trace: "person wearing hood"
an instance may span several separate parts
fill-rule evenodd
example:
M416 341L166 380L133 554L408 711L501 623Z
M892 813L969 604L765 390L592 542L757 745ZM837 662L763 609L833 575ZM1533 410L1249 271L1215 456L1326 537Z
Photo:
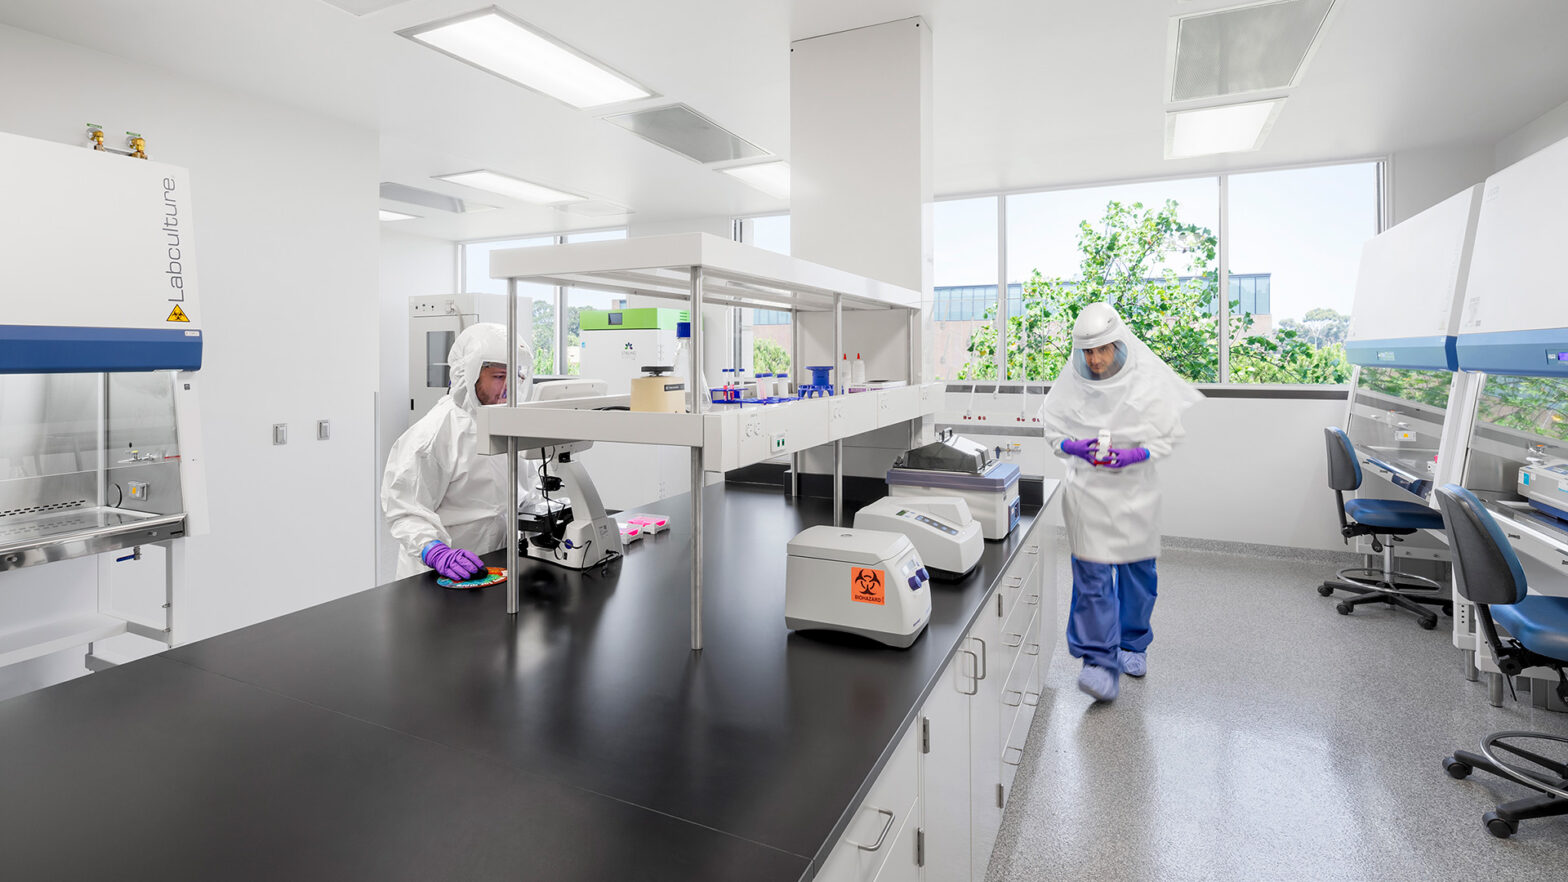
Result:
M459 333L449 353L450 389L425 416L408 428L391 447L381 490L381 503L391 532L399 545L397 576L403 578L430 569L447 578L461 581L484 571L484 565L477 555L502 547L508 532L507 458L503 455L480 455L475 419L480 405L504 404L508 395L506 327L493 323L478 323ZM528 345L519 341L516 358L520 389L528 381L534 359Z
M1157 523L1160 498L1155 463L1169 455L1184 432L1180 416L1202 396L1129 331L1116 310L1106 302L1084 306L1074 325L1072 354L1044 401L1045 436L1058 456L1068 459L1062 508L1072 557L1073 585L1067 636L1070 654L1083 660L1078 687L1098 701L1112 701L1119 693L1119 674L1141 677L1147 672L1146 651L1152 640L1150 620L1157 593L1156 559L1161 544Z

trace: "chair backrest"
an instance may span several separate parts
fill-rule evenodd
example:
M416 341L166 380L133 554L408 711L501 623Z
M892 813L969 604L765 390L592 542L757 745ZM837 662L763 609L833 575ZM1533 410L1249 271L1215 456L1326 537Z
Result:
M1518 559L1495 519L1472 492L1451 482L1439 488L1437 494L1454 564L1456 587L1462 596L1473 603L1490 605L1519 603L1527 594L1526 578Z
M1358 489L1362 482L1362 472L1350 440L1343 429L1333 426L1324 428L1327 451L1329 484L1335 491L1349 491Z

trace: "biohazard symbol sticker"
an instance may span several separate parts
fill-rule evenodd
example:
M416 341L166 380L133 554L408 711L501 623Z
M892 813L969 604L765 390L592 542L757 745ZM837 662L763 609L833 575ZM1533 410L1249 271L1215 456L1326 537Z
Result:
M883 605L885 596L885 571L880 569L851 567L851 597L853 601L878 605Z
M171 312L166 320L168 322L189 322L190 320L179 305L176 305Z

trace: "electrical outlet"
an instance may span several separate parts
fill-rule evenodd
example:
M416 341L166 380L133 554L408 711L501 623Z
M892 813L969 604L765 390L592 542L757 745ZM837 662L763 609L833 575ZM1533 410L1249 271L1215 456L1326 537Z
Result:
M147 482L140 482L132 481L127 483L129 498L136 500L145 501L149 498L149 486Z
M786 434L782 433L770 436L770 450L774 453L779 453L787 450Z
M274 446L287 445L288 428L286 423L280 423L278 424L273 424L272 431L272 438Z

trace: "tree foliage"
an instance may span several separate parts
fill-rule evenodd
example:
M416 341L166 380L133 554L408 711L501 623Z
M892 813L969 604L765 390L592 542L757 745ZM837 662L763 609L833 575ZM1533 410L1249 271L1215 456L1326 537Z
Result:
M1092 302L1110 302L1136 335L1183 377L1195 382L1218 382L1218 319L1212 308L1218 292L1217 238L1210 229L1179 220L1177 203L1173 200L1149 210L1140 203L1109 202L1098 225L1083 221L1079 228L1080 269L1076 279L1046 278L1036 269L1023 289L1021 314L1008 316L1008 376L1033 380L1053 380L1071 353L1071 328L1081 308ZM1239 300L1231 300L1229 319L1231 381L1255 383L1342 383L1350 372L1340 345L1318 348L1293 329L1282 329L1271 335L1253 334L1254 316L1239 311ZM991 321L975 330L969 342L970 362L959 371L959 379L996 379L997 332L994 306L986 314Z
M764 338L754 338L753 349L753 373L773 373L777 374L786 373L790 370L790 360L788 352L777 342Z

